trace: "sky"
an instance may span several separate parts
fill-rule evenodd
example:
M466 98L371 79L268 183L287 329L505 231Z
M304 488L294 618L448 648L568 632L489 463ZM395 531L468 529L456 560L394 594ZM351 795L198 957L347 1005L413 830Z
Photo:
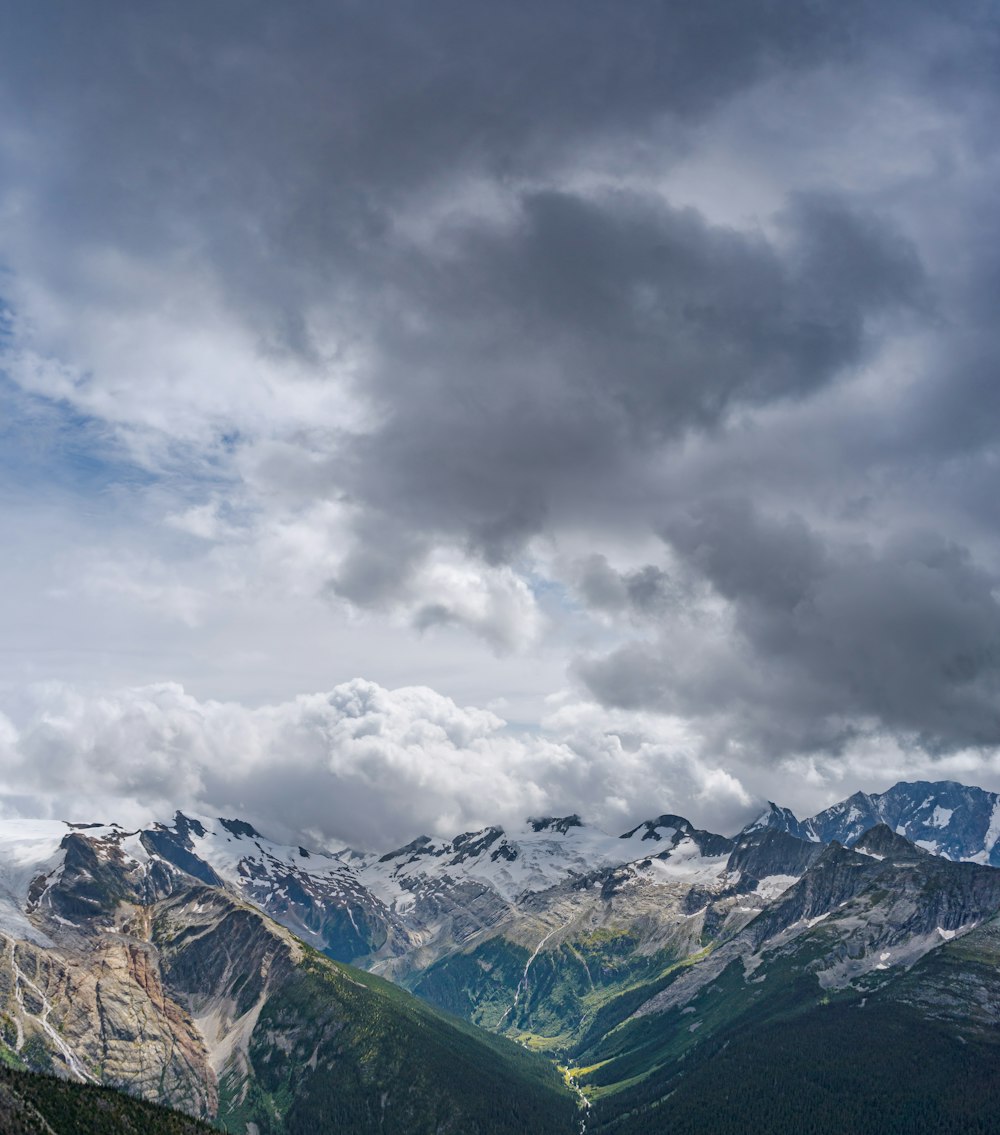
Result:
M247 817L270 832L370 848L537 815L577 813L613 832L665 811L728 833L772 798L806 816L858 789L882 790L898 779L956 779L1000 790L1000 146L1000 5L994 0L629 0L394 0L6 2L0 71L0 814L141 822L185 810Z

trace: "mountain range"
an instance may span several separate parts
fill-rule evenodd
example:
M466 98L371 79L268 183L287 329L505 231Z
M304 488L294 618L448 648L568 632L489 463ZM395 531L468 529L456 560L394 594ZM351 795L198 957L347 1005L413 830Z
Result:
M741 1131L994 1130L1000 1010L1000 795L952 782L918 782L851 797L804 821L775 803L732 838L702 830L677 815L660 815L613 836L570 816L533 818L514 830L495 826L444 840L421 836L393 850L324 852L273 842L244 820L183 815L141 830L29 820L0 821L0 1051L10 1064L117 1087L249 1135L306 1131L569 1132Z

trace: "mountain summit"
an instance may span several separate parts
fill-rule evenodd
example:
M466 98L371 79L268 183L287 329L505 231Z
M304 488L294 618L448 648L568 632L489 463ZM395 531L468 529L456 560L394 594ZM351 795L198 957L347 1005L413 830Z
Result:
M846 845L852 844L865 832L881 823L926 850L956 861L968 861L1000 866L1000 794L950 781L928 782L898 782L885 792L872 794L858 792L804 821L799 821L790 810L773 804L744 831L772 826L811 841L826 843L836 840Z

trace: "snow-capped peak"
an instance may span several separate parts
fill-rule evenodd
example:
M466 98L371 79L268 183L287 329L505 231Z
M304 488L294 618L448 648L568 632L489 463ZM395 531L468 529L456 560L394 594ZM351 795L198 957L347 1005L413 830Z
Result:
M1000 794L950 781L928 782L898 782L883 793L870 794L859 792L820 813L807 822L824 843L834 839L849 845L875 825L883 824L923 849L953 860L967 860L1000 867Z
M688 833L693 830L690 822L680 816L665 814L654 819L645 821L636 827L622 834L619 838L623 840L654 841L654 842L671 841L679 833Z
M404 913L420 898L449 885L467 882L489 887L509 903L525 892L546 890L574 875L581 875L610 866L617 866L648 852L625 847L620 840L584 823L578 815L530 818L521 826L509 829L494 826L446 840L433 840L423 836L387 855L366 857L357 870L361 881L393 908Z
M780 806L769 800L768 805L755 820L742 829L740 836L764 829L771 829L785 832L798 838L812 842L818 842L819 838L813 830L809 822L800 822L789 808Z
M563 817L528 818L528 824L534 832L550 831L565 834L572 828L581 828L585 826L579 816L575 814Z

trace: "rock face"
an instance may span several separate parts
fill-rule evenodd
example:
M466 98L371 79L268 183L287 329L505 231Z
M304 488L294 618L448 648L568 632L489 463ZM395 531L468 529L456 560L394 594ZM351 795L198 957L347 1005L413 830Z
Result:
M822 855L822 845L799 838L782 829L771 827L759 827L744 831L737 838L727 864L727 872L747 874L759 880L774 876L800 876Z
M32 1067L68 1074L80 1080L122 1087L150 1100L164 1100L195 1115L214 1116L218 1108L214 1079L210 1074L205 1047L186 1012L164 992L156 966L140 942L99 943L94 950L78 950L67 956L29 944L5 939L0 971L0 996L7 1043Z
M151 938L153 915L160 897L193 882L164 862L131 856L128 849L142 851L137 837L112 828L95 833L71 832L62 838L53 857L58 865L32 879L25 908L37 932L35 941L25 941L5 932L0 960L0 1004L7 1043L31 1066L64 1073L81 1080L124 1087L148 1099L165 1100L195 1115L215 1116L218 1098L206 1048L188 1013L163 984L158 950Z

